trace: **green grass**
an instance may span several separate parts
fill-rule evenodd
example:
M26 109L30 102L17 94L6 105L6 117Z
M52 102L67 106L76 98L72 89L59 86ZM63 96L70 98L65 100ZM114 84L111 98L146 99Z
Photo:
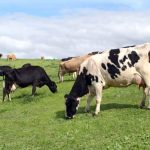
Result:
M52 80L56 81L58 86L58 93L52 94L46 86L37 89L37 93L35 97L31 97L31 87L16 90L15 92L11 94L12 98L12 102L5 101L4 103L0 102L0 150L138 150L150 150L150 114L149 110L143 109L139 109L138 105L142 96L142 92L135 86L131 86L127 88L109 88L103 92L103 99L101 107L101 113L95 117L91 116L95 108L95 100L93 100L91 108L91 113L84 113L84 109L86 102L86 96L82 98L78 112L75 119L69 120L64 119L65 108L64 103L64 95L69 92L74 82L71 76L65 76L65 83L58 83L58 79L57 75L58 69L58 61L54 60L17 60L13 62L4 60L0 60L1 65L5 65L9 64L13 67L20 67L25 63L31 62L34 65L39 65L45 68L46 71ZM0 101L2 101L2 81L0 81Z

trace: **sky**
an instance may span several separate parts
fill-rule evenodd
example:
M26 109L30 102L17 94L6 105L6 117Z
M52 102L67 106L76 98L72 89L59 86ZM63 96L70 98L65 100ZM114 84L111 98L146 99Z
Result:
M19 58L39 58L43 56L48 59L59 58L57 59L73 56L79 56L94 51L102 51L113 48L117 48L132 45L140 44L150 42L150 1L146 0L29 0L31 1L23 0L6 0L4 1L0 1L0 53L2 53L4 58L10 53L14 53Z

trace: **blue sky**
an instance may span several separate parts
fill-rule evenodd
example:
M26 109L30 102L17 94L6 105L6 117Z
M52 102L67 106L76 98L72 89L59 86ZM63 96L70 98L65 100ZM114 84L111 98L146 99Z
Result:
M8 53L15 53L18 58L39 58L44 55L47 58L59 58L71 56L76 56L83 55L92 51L102 51L106 49L115 48L131 45L139 44L149 42L150 38L150 2L147 0L52 0L29 0L31 1L23 0L4 0L0 2L0 51L5 58Z
M149 10L150 2L147 0L29 0L31 1L23 0L6 0L4 1L0 1L0 15L3 15L13 13L24 13L29 15L42 16L57 16L62 15L68 12L73 12L86 9L102 10L109 11L129 11L127 10L134 11L142 11Z

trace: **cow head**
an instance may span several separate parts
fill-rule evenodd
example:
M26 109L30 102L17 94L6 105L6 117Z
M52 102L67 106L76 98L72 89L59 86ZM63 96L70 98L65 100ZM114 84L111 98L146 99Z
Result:
M49 86L49 89L52 90L50 91L54 93L57 92L57 86L55 82L53 81L52 80Z
M77 113L75 112L77 112L80 99L79 98L75 98L66 94L64 97L65 97L66 112L66 119L73 119L75 114Z

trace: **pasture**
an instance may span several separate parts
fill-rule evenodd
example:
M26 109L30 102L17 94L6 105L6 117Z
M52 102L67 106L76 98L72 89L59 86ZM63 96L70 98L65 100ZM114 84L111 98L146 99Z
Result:
M101 113L93 118L92 113L84 113L84 109L86 102L86 95L82 98L79 109L74 120L66 120L64 117L65 110L64 101L64 95L69 92L73 84L72 76L64 76L64 83L58 83L58 79L57 75L58 71L58 60L31 60L23 59L25 60L8 61L4 59L0 60L1 65L10 65L17 68L22 66L25 63L30 63L33 65L39 65L44 67L50 78L56 82L58 87L58 92L55 94L49 91L48 87L37 88L36 96L31 98L31 87L16 90L15 92L11 94L12 100L11 102L6 101L2 104L2 76L0 82L0 150L106 150L126 150L130 149L134 150L139 149L150 150L150 111L145 109L139 109L138 105L142 96L142 88L140 91L137 87L133 85L127 88L111 88L104 91L101 109ZM93 100L91 110L94 111L95 107L95 100Z

